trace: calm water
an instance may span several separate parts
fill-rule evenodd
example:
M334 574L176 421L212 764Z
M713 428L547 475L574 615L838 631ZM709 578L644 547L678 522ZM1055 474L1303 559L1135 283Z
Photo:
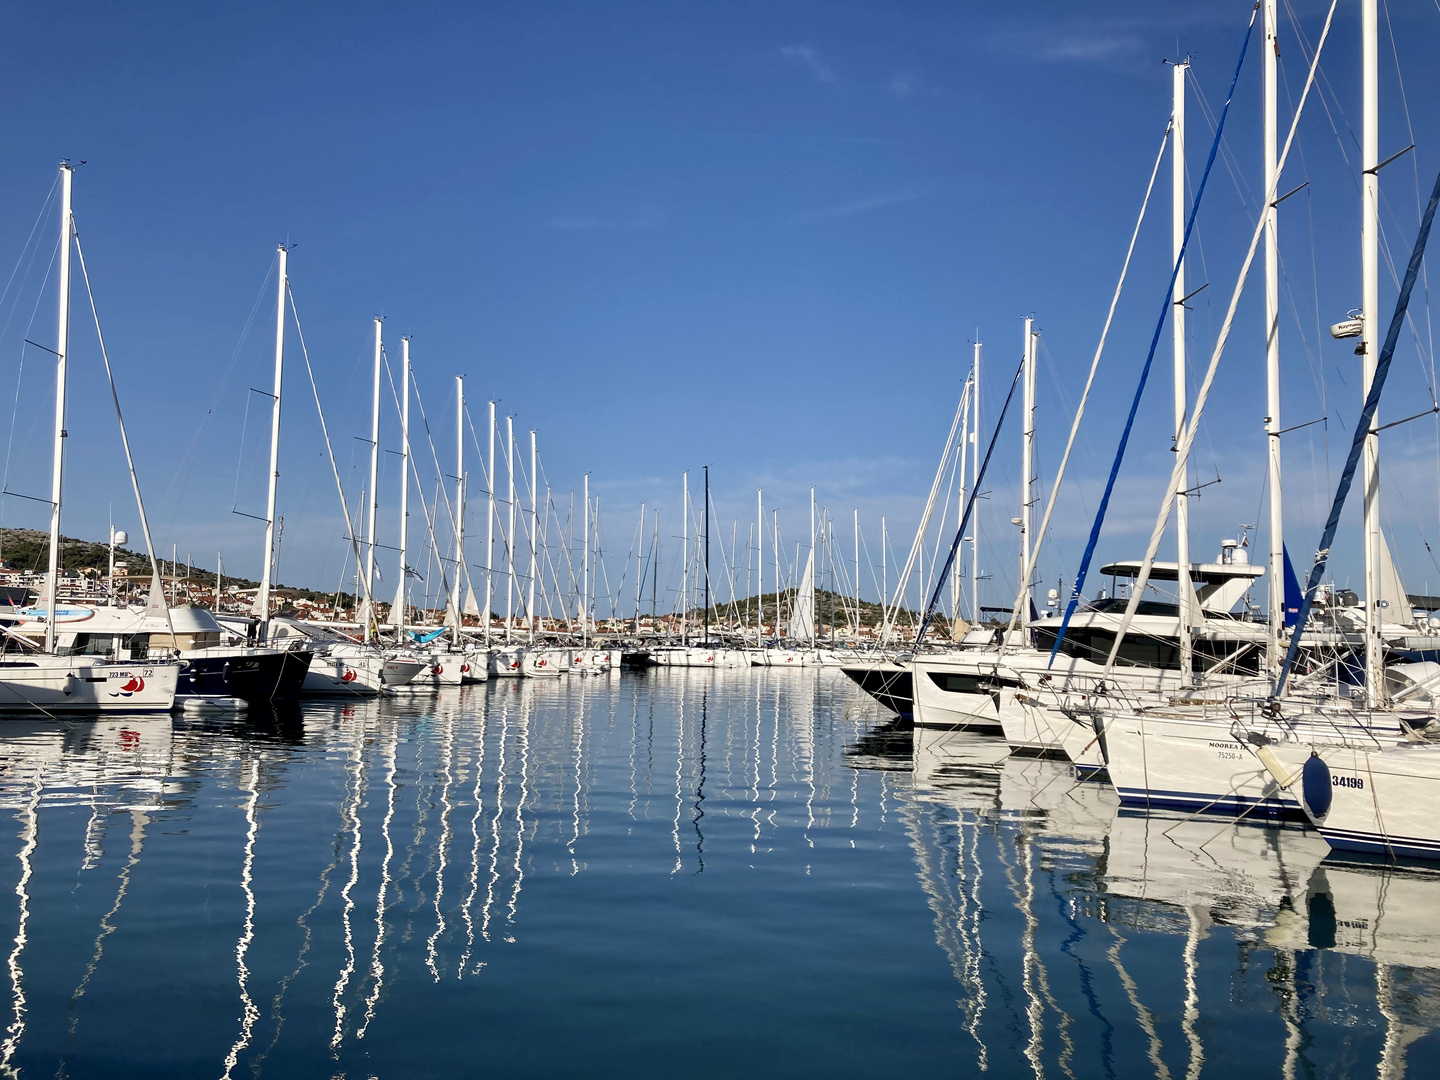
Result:
M995 766L986 739L890 732L879 709L834 671L674 672L592 679L503 681L444 696L305 708L298 718L261 725L140 719L92 724L6 723L0 729L0 1065L12 1075L89 1077L832 1076L941 1075L1170 1077L1436 1075L1440 980L1440 879L1329 866L1314 835L1218 822L1121 816L1107 787L1075 784L1061 765L1013 759Z

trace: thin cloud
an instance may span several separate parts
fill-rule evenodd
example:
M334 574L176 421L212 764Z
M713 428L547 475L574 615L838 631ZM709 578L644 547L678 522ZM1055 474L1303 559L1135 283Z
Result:
M889 93L896 99L903 99L914 95L918 89L918 80L912 75L902 72L896 72L889 81L888 86Z
M582 231L629 230L655 228L664 223L665 215L663 211L653 208L645 208L627 217L616 218L573 216L555 216L545 222L546 228L558 231Z
M1009 55L1046 63L1061 63L1104 64L1135 61L1145 53L1147 42L1133 22L1116 25L1086 25L1073 23L1069 25L1029 27L1002 32L992 36L989 43L992 50Z
M816 80L822 83L833 84L839 81L837 73L819 54L810 44L798 44L782 47L779 51L779 55L787 59L798 61L805 65Z
M795 215L791 220L800 223L856 216L877 210L914 201L921 197L921 193L908 184L896 190L878 194L848 202L825 207Z

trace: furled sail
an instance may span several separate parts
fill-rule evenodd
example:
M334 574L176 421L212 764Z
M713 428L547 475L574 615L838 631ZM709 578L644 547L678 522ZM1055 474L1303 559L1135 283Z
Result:
M815 636L814 552L813 547L808 558L802 580L796 592L789 627L789 637L793 640L812 640Z

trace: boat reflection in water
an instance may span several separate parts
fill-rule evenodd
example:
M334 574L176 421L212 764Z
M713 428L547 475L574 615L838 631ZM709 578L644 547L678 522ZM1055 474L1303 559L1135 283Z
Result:
M1123 811L1109 786L1077 782L1066 764L1000 756L985 735L916 730L910 830L920 881L932 909L936 936L962 991L958 1003L981 1065L1009 1074L1197 1076L1201 1074L1324 1076L1338 1060L1344 1075L1412 1076L1435 1051L1440 1014L1440 875L1332 863L1325 840L1309 829Z
M288 713L196 720L145 717L0 725L0 854L1 1068L14 1075L433 1075L586 1074L623 1062L626 1073L724 1076L771 1070L853 1076L983 1069L994 1076L1266 1075L1413 1073L1435 1050L1437 943L1429 925L1440 880L1322 861L1325 845L1305 830L1121 813L1107 785L1077 783L1061 763L1006 757L1001 739L888 724L866 696L833 669L667 669L583 679L499 680L433 696L308 704Z

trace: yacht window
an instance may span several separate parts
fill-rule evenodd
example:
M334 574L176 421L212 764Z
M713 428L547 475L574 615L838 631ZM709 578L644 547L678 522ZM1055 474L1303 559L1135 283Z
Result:
M64 655L98 656L113 658L115 651L115 635L103 634L77 633L69 646L57 647L57 654Z

